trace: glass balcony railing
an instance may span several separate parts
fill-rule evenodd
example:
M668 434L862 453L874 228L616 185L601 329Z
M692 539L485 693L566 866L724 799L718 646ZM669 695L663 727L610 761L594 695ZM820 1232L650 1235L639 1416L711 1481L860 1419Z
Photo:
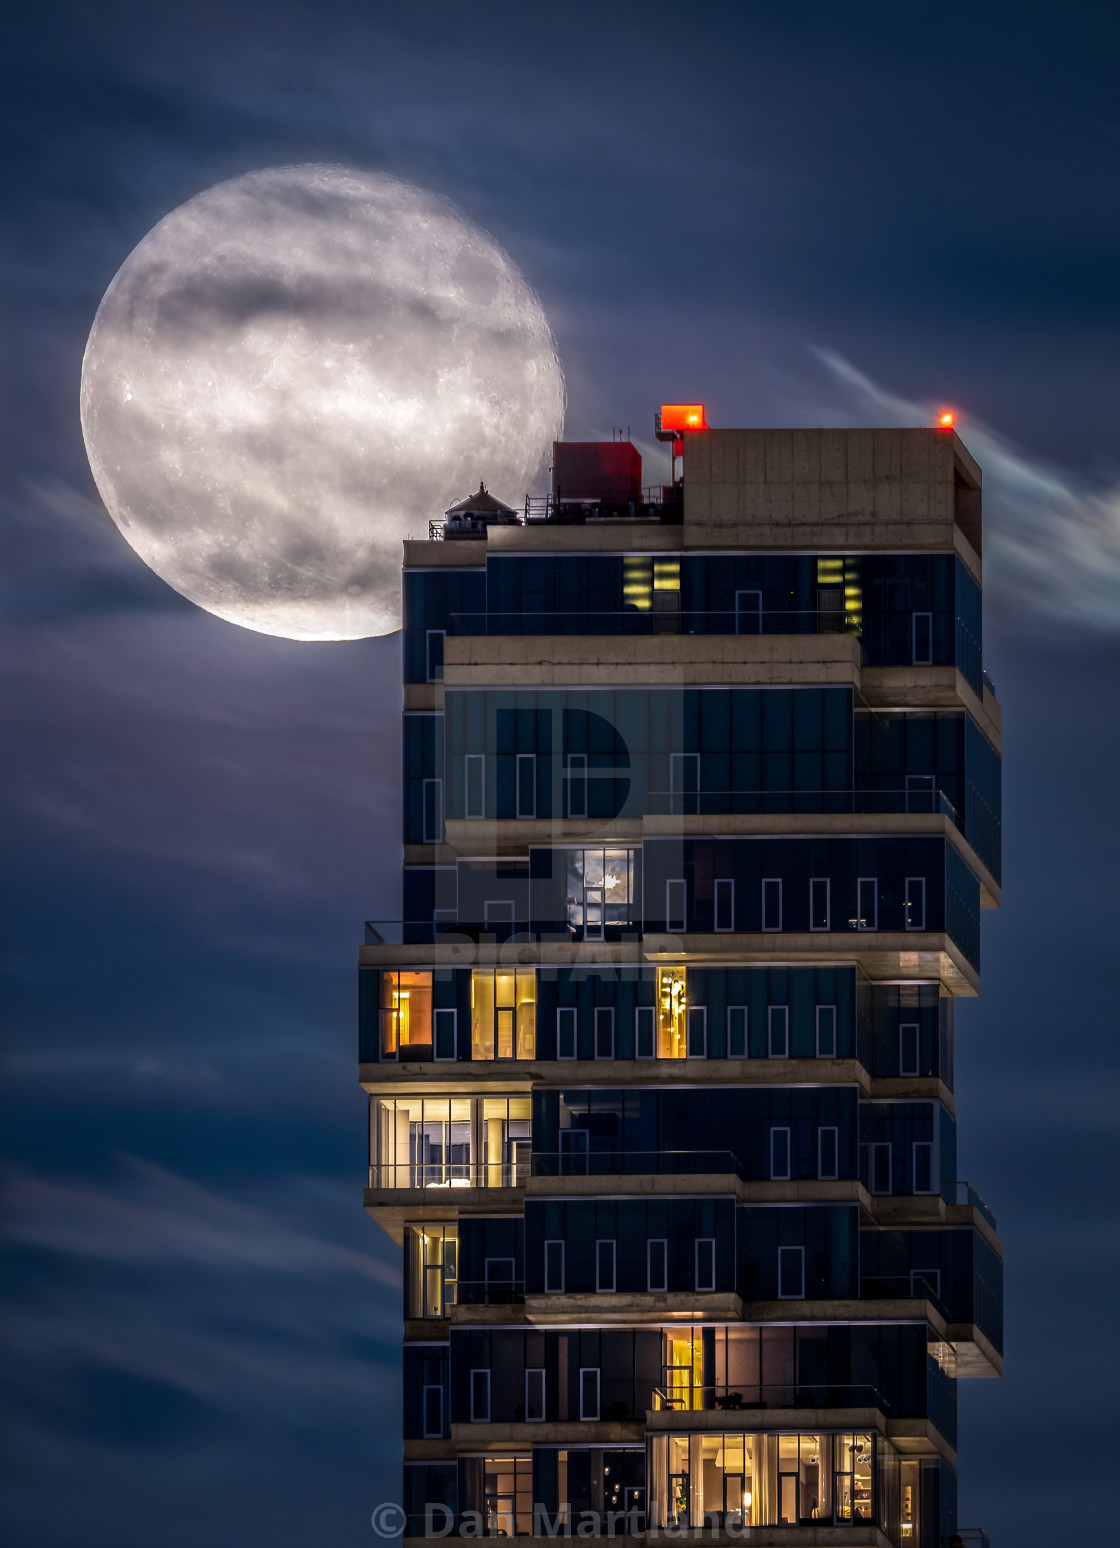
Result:
M523 1154L515 1160L475 1164L457 1161L418 1163L374 1163L369 1166L369 1189L436 1190L441 1191L478 1188L506 1188L523 1187L530 1173L529 1158Z
M532 1176L537 1177L708 1174L730 1174L745 1180L747 1175L744 1164L730 1150L654 1150L598 1151L574 1147L553 1152L534 1151L531 1162Z
M759 1384L746 1383L710 1384L692 1384L693 1371L686 1367L681 1369L679 1385L669 1373L667 1385L653 1390L653 1411L693 1412L719 1410L730 1411L793 1408L874 1408L885 1413L891 1412L891 1404L874 1385L800 1381L794 1382Z
M763 791L755 790L712 791L651 790L647 797L648 815L868 814L945 815L959 828L960 820L956 808L940 788L908 786L891 788Z
M448 614L447 633L452 636L569 635L651 635L662 633L717 635L861 634L859 621L841 607L770 610L728 608L720 610L682 608L679 592L651 590L644 604L618 609L559 610L528 603L518 610L461 611Z
M940 1188L940 1194L945 1202L954 1205L968 1205L976 1209L995 1231L997 1227L995 1214L968 1181L952 1181L943 1181Z

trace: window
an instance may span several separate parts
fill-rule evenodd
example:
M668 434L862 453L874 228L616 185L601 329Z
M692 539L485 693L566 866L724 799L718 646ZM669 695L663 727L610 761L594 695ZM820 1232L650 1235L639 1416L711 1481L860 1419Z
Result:
M715 1276L715 1240L711 1238L702 1238L695 1241L695 1288L697 1292L714 1291L716 1287Z
M805 1249L801 1246L781 1246L778 1250L778 1296L783 1299L804 1299L804 1261Z
M515 920L515 905L513 900L486 900L484 904L484 926L487 931L512 930Z
M934 1192L933 1144L928 1141L916 1141L913 1145L913 1193L918 1194L927 1194Z
M557 1009L557 1059L570 1060L577 1058L577 1010L573 1007L562 1007Z
M546 1240L544 1244L545 1292L549 1294L562 1294L565 1290L565 1243L561 1240Z
M728 1006L728 1058L746 1058L748 1051L748 1006Z
M486 1369L471 1369L470 1374L470 1422L490 1422L490 1371Z
M845 600L843 590L818 588L816 595L817 605L817 619L818 633L840 633L844 631L844 604Z
M856 929L861 930L878 930L877 911L877 878L860 877L857 881L857 908Z
M432 1059L432 973L428 971L416 972L382 972L380 987L380 1010L381 1060L424 1061Z
M516 1263L514 1258L486 1258L484 1262L484 1274L485 1300L488 1305L512 1304L515 1288Z
M789 1056L788 1047L788 1006L769 1006L768 1015L768 1053L770 1058L785 1058Z
M633 849L597 847L567 851L565 884L568 923L573 932L587 940L607 940L606 929L621 931L631 926L638 912L635 906L635 863Z
M471 1043L473 1060L514 1059L532 1060L536 1057L535 1017L536 1013L536 989L535 972L531 969L498 969L476 968L471 973Z
M762 884L762 931L767 932L776 932L782 930L782 879L763 879Z
M902 1023L899 1027L899 1076L919 1076L919 1040L920 1028L918 1023Z
M635 1011L635 1050L637 1059L651 1059L655 1057L655 1042L656 1008L652 1006L638 1006Z
M826 1126L818 1129L818 1177L823 1180L833 1180L838 1178L838 1127Z
M609 1240L596 1240L596 1291L600 1293L613 1293L616 1288L616 1243L613 1239Z
M427 1224L420 1226L406 1226L404 1231L405 1315L409 1318L444 1318L457 1301L457 1256L458 1242L455 1226Z
M770 1177L774 1180L789 1180L791 1155L790 1132L789 1127L772 1127L770 1131Z
M545 1370L541 1368L528 1368L525 1372L525 1421L530 1422L543 1422L545 1418Z
M707 1008L703 1006L690 1006L687 1010L687 1057L707 1058Z
M594 1013L595 1059L613 1059L615 1054L614 1043L614 1009L610 1007L596 1007Z
M920 931L925 929L925 905L926 883L924 877L907 877L905 881L904 904L904 925L906 930Z
M427 682L442 682L444 678L444 652L445 630L426 630L426 652Z
M647 1287L648 1291L667 1292L667 1239L652 1239L647 1242Z
M571 818L586 818L588 814L588 778L586 754L569 754L567 760L566 783L566 815Z
M431 778L422 781L423 827L423 842L428 843L443 842L443 780Z
M674 967L657 969L657 995L658 1029L657 1053L659 1058L684 1058L687 1050L687 969Z
M816 1052L818 1058L837 1058L837 1014L835 1005L817 1005L816 1010Z
M892 1193L892 1148L890 1143L878 1142L870 1145L870 1190L873 1194L886 1195Z
M579 1377L580 1421L594 1421L600 1418L600 1372L598 1368L580 1368Z
M443 1420L444 1390L442 1385L426 1384L422 1390L422 1433L425 1438L439 1438L443 1436L444 1425Z
M910 1271L910 1296L924 1298L930 1295L940 1300L940 1269L922 1269Z
M516 754L516 814L518 818L536 818L536 754Z
M761 627L762 607L762 592L758 590L738 590L735 594L736 632L740 634L759 634L763 631Z
M700 784L699 753L676 753L670 755L670 809L673 814L695 814L699 809L698 795Z
M674 879L666 882L666 931L676 933L683 933L686 929L687 894L686 883L683 879Z
M434 1013L434 1056L436 1060L455 1060L457 1052L457 1012L453 1009L436 1009Z
M830 880L826 878L811 878L810 883L810 930L816 932L828 931L830 927Z
M931 665L933 652L932 629L932 612L914 612L912 620L912 629L913 665Z
M929 813L936 810L935 798L934 775L907 774L905 779L906 811L910 813Z
M481 819L485 817L485 760L482 754L467 754L464 759L464 811L466 819Z
M734 879L716 879L714 885L714 927L716 932L732 932L734 928Z

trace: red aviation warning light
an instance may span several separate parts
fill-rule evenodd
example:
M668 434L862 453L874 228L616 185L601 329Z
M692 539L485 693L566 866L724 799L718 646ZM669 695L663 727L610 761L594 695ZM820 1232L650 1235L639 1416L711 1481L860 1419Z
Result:
M667 404L661 406L660 417L661 430L668 432L698 431L707 429L703 404Z
M944 410L939 414L937 422L939 428L947 430L951 430L955 428L956 416L954 412L950 410Z

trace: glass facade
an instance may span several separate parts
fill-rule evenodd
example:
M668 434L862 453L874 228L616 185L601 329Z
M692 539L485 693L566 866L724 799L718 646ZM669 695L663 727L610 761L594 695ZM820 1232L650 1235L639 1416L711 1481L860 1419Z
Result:
M954 999L979 987L981 907L998 906L1001 875L1000 715L983 668L980 495L972 462L952 437L896 432L830 432L767 507L824 511L871 489L913 484L886 543L815 552L789 525L791 552L768 548L773 532L698 517L686 483L607 520L600 504L526 506L526 524L408 548L404 578L401 920L370 923L359 981L359 1055L370 1098L368 1207L403 1242L405 1536L600 1536L649 1530L746 1534L761 1545L834 1539L942 1548L955 1531L958 1380L999 1371L1003 1344L1003 1264L992 1212L957 1171ZM713 498L748 508L770 481L778 443L709 431ZM825 482L824 464L842 453L855 494ZM875 459L898 439L898 457L878 485Z

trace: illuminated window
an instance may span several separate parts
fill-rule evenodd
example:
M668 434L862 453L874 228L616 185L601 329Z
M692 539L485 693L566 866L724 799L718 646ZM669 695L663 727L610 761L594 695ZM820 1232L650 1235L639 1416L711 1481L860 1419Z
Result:
M633 923L635 873L634 850L622 848L596 848L567 851L566 888L566 903L569 927L587 940L605 940L610 932L622 931Z
M685 1058L687 1051L687 978L685 968L659 968L657 973L658 1015L658 1058Z
M532 1454L502 1455L483 1457L483 1511L486 1535L508 1537L529 1535L533 1527Z
M536 1055L535 1019L536 1013L536 973L530 969L476 969L472 971L471 996L472 1060L534 1059Z
M410 1318L444 1318L457 1300L457 1265L458 1249L457 1228L452 1225L427 1225L405 1226L404 1249L405 1315Z
M624 609L634 609L638 611L649 611L652 606L653 576L653 566L650 557L643 555L626 555L623 559L623 593Z
M873 1512L873 1453L871 1435L848 1435L834 1436L834 1484L835 1516L838 1521L850 1521L854 1519L871 1519Z
M531 1097L488 1097L479 1099L477 1105L480 1122L481 1175L478 1180L488 1187L519 1187L524 1185L530 1173L531 1151Z
M472 1167L472 1101L467 1098L428 1098L414 1097L382 1098L377 1103L376 1161L371 1155L371 1185L383 1188L444 1188L465 1187L476 1181Z
M432 972L382 972L380 989L381 1057L386 1060L430 1060L432 1056Z

